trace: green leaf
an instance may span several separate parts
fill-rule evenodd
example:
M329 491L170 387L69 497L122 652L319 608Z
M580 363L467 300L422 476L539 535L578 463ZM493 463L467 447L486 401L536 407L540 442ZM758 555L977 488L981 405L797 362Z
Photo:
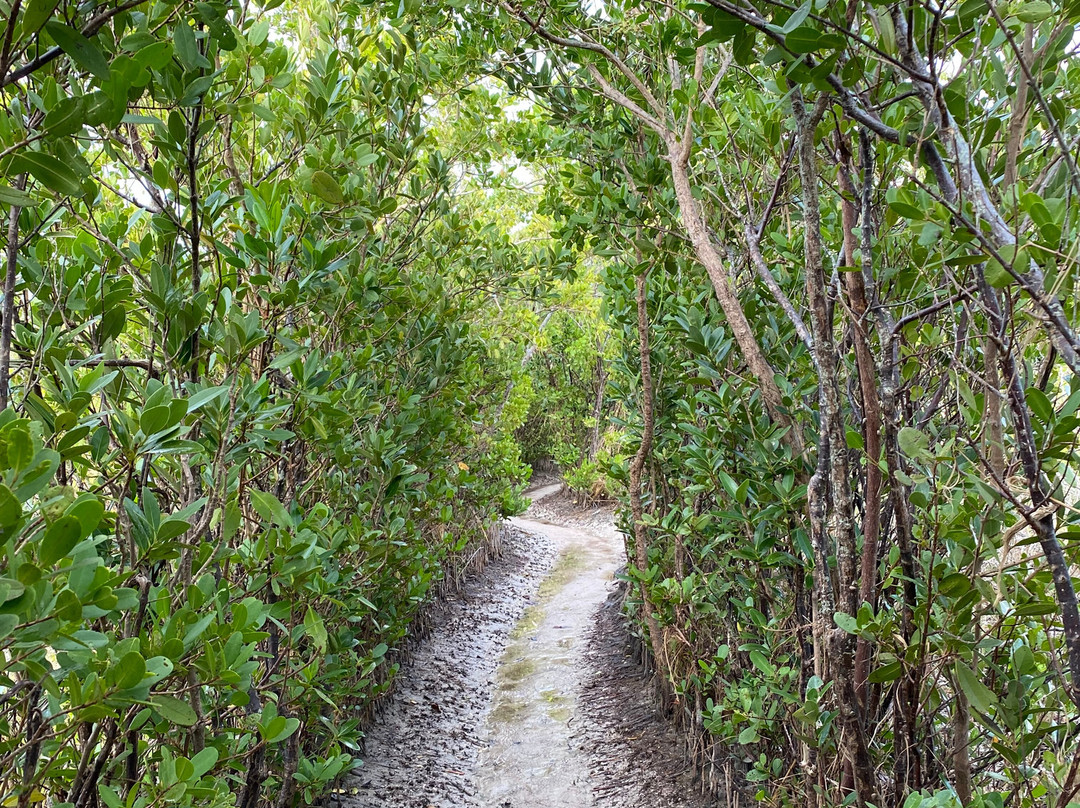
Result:
M762 652L756 649L749 652L749 657L752 664L768 676L773 676L775 673L775 669Z
M265 740L270 741L278 734L284 730L286 726L286 717L274 715L258 725L259 730Z
M51 17L56 8L59 4L59 0L30 0L25 7L22 20L24 36L38 31Z
M311 179L312 188L315 194L324 201L332 205L341 205L344 201L344 196L341 188L337 181L327 172L319 170L313 173Z
M1025 392L1025 396L1029 407L1031 411L1042 424L1047 425L1053 420L1054 414L1054 408L1048 396L1039 388L1034 386L1028 388Z
M121 123L128 124L146 125L154 127L156 134L162 135L168 131L161 119L152 116L135 114L128 113L122 117Z
M115 306L105 311L101 318L97 336L100 343L119 337L126 322L126 309L122 306Z
M48 485L53 478L59 466L61 456L53 450L41 450L35 454L30 462L30 466L18 479L18 484L14 489L15 496L24 503ZM12 462L12 445L9 443L9 462ZM16 468L21 468L23 464L12 464Z
M95 91L84 96L84 105L86 117L85 124L90 127L95 127L105 124L111 127L117 125L124 116L120 114L117 118L117 108L121 109L111 96L103 91Z
M65 196L83 196L83 186L77 174L64 162L50 154L40 152L26 151L13 156L9 173L28 173L52 191Z
M174 109L170 111L167 120L167 129L172 140L175 145L182 146L186 143L188 135L187 124L183 116L179 110Z
M987 260L984 271L986 279L994 288L1005 288L1014 282L1013 272L1018 273L1027 271L1031 261L1027 248L1015 245L1004 245L996 250L997 257L991 256Z
M1049 3L1042 0L1024 0L1024 2L1017 4L1018 8L1014 13L1015 17L1022 22L1032 24L1036 24L1048 19L1054 15L1054 7Z
M735 35L732 48L734 57L737 64L743 66L750 66L754 60L754 48L756 39L757 31L749 26L743 26Z
M213 66L199 50L197 41L193 29L183 18L176 23L173 33L173 43L176 55L183 65L189 70L209 69Z
M819 49L822 37L820 32L810 27L804 26L795 29L788 34L785 39L785 46L794 53L799 54L804 54L813 52Z
M7 528L16 524L22 516L22 507L20 502L11 490L6 484L0 483L0 527Z
M199 104L212 86L215 79L215 74L209 74L197 77L186 86L180 102L181 106L195 106Z
M897 50L896 31L891 16L887 13L876 14L876 20L880 38L881 46L885 52L891 55L897 55Z
M190 779L196 780L200 778L212 769L219 759L219 754L217 748L208 746L195 755L191 759L191 764L193 768L193 772Z
M328 641L328 634L322 619L309 605L304 618L304 623L305 631L315 644L320 651L326 649Z
M971 705L981 713L988 713L991 707L997 704L998 700L996 695L980 681L979 676L969 667L958 659L954 668L958 685L967 696Z
M190 648L199 639L215 618L215 614L211 613L202 616L201 618L188 628L183 639L183 644L185 648Z
M0 640L6 639L18 626L20 622L18 617L13 614L0 614Z
M1026 645L1022 645L1014 650L1013 655L1014 666L1017 671L1022 674L1032 673L1035 669L1035 660L1034 655L1030 648Z
M740 504L745 504L749 491L750 480L745 478L739 486L735 493L735 500Z
M259 20L252 24L246 33L246 38L248 43L251 47L256 48L266 41L269 31L269 20Z
M860 450L864 448L864 440L862 434L856 430L848 427L845 432L845 441L848 448Z
M181 535L191 528L190 523L185 520L171 517L162 521L155 536L156 540L160 542L168 541Z
M108 80L110 76L109 65L96 43L86 38L78 31L61 22L55 20L51 20L45 24L45 30L63 51L68 54L78 66L104 80Z
M149 682L144 682L144 687L148 684L152 686L168 676L174 671L174 663L168 658L163 656L151 657L146 662L146 667L149 677Z
M171 412L169 406L163 405L151 407L143 411L140 417L140 428L147 437L151 436L159 432L167 426L169 422Z
M929 450L929 439L927 435L921 431L913 427L903 427L898 434L898 443L901 450L907 457L927 459L930 455Z
M0 577L0 605L21 596L25 592L26 586L21 582L12 578Z
M46 115L41 127L50 135L55 137L74 134L81 129L86 118L85 105L85 99L81 95L62 99Z
M284 719L279 716L274 722L274 733L268 734L267 741L271 743L275 743L285 740L293 734L300 727L300 721L295 718ZM277 722L284 721L279 727Z
M722 486L730 497L734 500L737 493L738 487L733 478L728 474L722 470L718 470L717 474Z
M910 193L904 189L891 186L886 193L886 200L889 207L900 216L912 220L921 221L926 218L926 213L916 205Z
M180 756L175 759L175 771L176 779L180 781L185 781L190 779L194 772L193 768L190 761L186 757Z
M204 389L197 392L188 399L187 412L192 413L212 402L218 400L227 394L229 387L225 386L218 386Z
M146 664L144 658L136 651L130 651L122 657L116 667L116 675L117 687L122 690L134 687L141 683L146 673Z
M83 605L76 593L69 588L65 588L57 594L54 615L57 619L67 622L74 621L80 621L83 616Z
M41 540L38 555L39 562L44 568L52 565L69 554L83 537L82 529L79 520L73 516L63 516L55 522L47 527Z
M859 630L858 621L855 617L846 613L838 611L834 613L834 621L838 627L847 633L852 634L858 634Z
M984 275L987 281L993 288L1002 289L1008 286L1013 282L1013 278L1004 265L995 260L991 260L986 263L984 270Z
M35 204L34 198L29 194L24 191L4 185L0 185L0 203L6 204L10 206L27 207Z
M117 790L103 783L98 783L97 789L102 801L106 806L106 808L123 808L125 803L121 798Z
M189 703L171 696L163 695L154 695L149 702L162 718L180 726L190 727L196 723L197 719L196 713Z
M67 508L66 515L73 517L78 521L80 526L81 536L89 536L99 526L104 515L104 506L95 495L87 493L81 495Z
M872 671L867 678L870 683L885 683L893 681L899 678L902 673L902 663L897 660L881 666Z
M145 69L156 70L162 70L171 60L173 53L173 44L163 40L147 45L136 52L133 58L136 64Z
M288 512L275 496L255 489L251 489L250 494L252 505L258 514L265 520L274 522L279 526L285 528L291 527L293 523Z
M737 743L745 745L755 743L759 738L758 733L755 727L747 727L740 732Z
M945 577L941 582L939 586L940 593L946 596L954 598L962 595L969 591L971 587L971 581L967 576L959 573L954 573Z
M803 4L792 13L785 22L782 29L784 33L790 33L800 26L808 17L813 5L813 0L807 0Z
M34 453L32 440L27 426L28 422L24 421L5 430L3 434L7 447L7 461L10 468L18 472L26 468Z
M985 483L978 475L967 472L964 474L975 489L988 505L992 505L998 502L1001 496L998 491Z

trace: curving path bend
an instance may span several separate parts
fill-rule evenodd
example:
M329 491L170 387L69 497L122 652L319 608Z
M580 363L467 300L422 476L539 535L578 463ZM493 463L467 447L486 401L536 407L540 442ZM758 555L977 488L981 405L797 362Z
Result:
M559 484L530 491L533 502L555 503L513 520L503 556L468 584L462 597L439 610L430 636L418 645L407 667L399 674L395 695L365 741L365 762L336 800L344 808L627 808L646 805L658 808L701 806L692 774L685 769L674 732L650 709L648 681L629 657L629 645L617 613L614 573L625 561L623 540L608 519L567 526L554 524L537 514L560 515L569 508L558 499Z

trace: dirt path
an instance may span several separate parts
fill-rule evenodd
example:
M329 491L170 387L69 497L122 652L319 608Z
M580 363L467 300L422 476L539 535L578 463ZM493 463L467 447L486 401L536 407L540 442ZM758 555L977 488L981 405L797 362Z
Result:
M431 637L420 645L399 677L396 693L378 724L368 734L364 767L347 783L340 804L349 808L564 808L652 806L670 808L701 805L671 729L652 711L646 678L630 657L628 638L619 615L613 572L625 562L622 539L607 520L576 520L588 528L552 524L545 516L567 522L565 505L548 503L530 511L529 518L513 519L504 554L468 585L463 598L447 605L435 619ZM538 503L558 491L558 485L531 492Z
M552 807L593 805L587 761L574 741L571 726L578 711L578 696L583 680L582 654L595 613L607 597L615 570L621 565L622 543L614 533L599 535L527 519L513 519L514 526L544 536L554 543L558 558L547 578L540 585L535 603L529 607L513 631L496 676L496 697L486 725L490 744L480 757L478 783L481 805Z

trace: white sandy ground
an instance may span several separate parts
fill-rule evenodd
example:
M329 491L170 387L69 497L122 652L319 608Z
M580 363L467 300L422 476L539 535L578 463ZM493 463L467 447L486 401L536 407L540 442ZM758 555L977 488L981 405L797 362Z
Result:
M484 729L489 745L481 752L477 777L480 805L508 805L540 808L595 805L590 787L588 759L572 734L571 723L579 712L578 697L586 671L580 662L594 616L609 594L615 570L624 562L623 543L613 531L604 535L519 518L511 521L517 527L547 537L559 555L550 575L540 586L538 602L529 608L516 628L496 676L497 694Z
M430 636L419 644L398 678L394 696L365 741L364 765L334 802L344 808L502 808L685 808L702 805L682 760L675 734L651 708L647 676L631 660L628 640L616 610L614 571L625 563L623 539L608 519L566 517L559 499L553 498L524 518L512 519L503 555L467 584L462 596L437 610ZM535 502L552 497L561 487L555 484L529 492ZM551 524L549 516L571 526Z

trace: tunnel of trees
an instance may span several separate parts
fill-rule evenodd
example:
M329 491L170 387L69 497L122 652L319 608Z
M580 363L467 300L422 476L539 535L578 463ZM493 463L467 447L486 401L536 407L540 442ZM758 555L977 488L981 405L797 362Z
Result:
M556 462L575 491L620 502L632 615L671 717L683 727L705 779L772 806L1080 806L1080 620L1074 578L1080 569L1080 315L1077 306L1080 195L1077 3L962 0L585 0L305 0L3 0L0 46L0 191L4 261L0 341L0 804L7 806L289 806L314 803L356 764L365 723L394 678L396 650L443 580L502 517L521 511L529 463Z

